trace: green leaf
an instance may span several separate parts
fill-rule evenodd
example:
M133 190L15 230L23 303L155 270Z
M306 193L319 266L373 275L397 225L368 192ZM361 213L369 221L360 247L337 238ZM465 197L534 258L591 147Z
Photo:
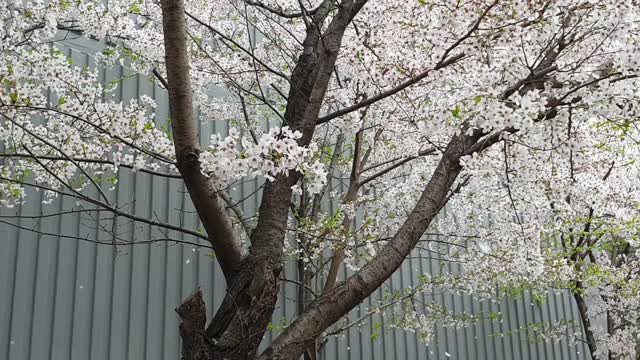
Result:
M111 56L116 54L116 52L114 48L106 48L102 50L102 54L107 56Z
M139 4L137 3L139 2L135 2L130 6L129 11L130 13L135 14L141 14L141 9Z
M460 118L461 116L461 108L458 106L456 106L451 112L454 118Z
M60 3L60 7L62 10L66 10L67 9L72 5L71 1L67 0L61 0Z

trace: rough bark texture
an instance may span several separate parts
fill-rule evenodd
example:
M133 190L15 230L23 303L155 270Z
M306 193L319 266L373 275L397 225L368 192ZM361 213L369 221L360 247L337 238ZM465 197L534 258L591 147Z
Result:
M291 187L297 179L295 174L288 177L279 177L272 183L266 185L260 210L261 215L251 238L252 245L249 253L241 263L233 280L228 283L228 290L223 302L206 330L206 335L210 342L212 359L253 359L275 308L279 288L278 278L282 270L283 262L282 244L286 230L289 200L291 196Z
M206 309L202 296L202 292L198 289L195 293L188 297L176 310L181 319L180 330L180 334L183 340L183 359L202 360L212 359L209 350L208 343L205 335Z
M241 271L228 290L224 300L206 331L206 336L212 343L210 347L213 355L212 359L253 359L273 313L279 289L277 282L277 277L282 268L277 264L275 269L268 259L250 256L241 264Z

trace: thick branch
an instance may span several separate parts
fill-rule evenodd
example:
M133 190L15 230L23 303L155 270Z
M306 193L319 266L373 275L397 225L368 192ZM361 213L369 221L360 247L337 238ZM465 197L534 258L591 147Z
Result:
M470 136L455 136L450 142L432 177L415 207L396 234L374 259L365 265L362 269L345 281L339 284L311 304L305 313L287 328L258 359L295 359L304 349L304 342L319 336L319 334L367 297L394 273L417 244L431 222L446 202L451 187L461 170L459 159L465 151L477 138Z
M243 250L239 241L234 234L231 221L225 210L223 202L211 186L208 179L200 170L198 135L194 115L188 54L185 12L183 1L177 0L162 0L162 7L166 65L167 69L167 82L174 143L178 169L182 175L191 198L213 246L222 269L228 281L233 278L235 271L243 256Z
M286 123L294 129L302 131L303 137L297 141L306 146L311 140L315 129L315 125L333 70L341 44L343 34L354 15L366 2L355 3L351 0L344 1L339 5L339 9L325 32L321 33L322 25L334 5L332 1L326 0L318 8L312 18L312 23L307 26L307 34L303 44L303 50L293 71L291 79L291 88L287 102L287 108L285 114ZM291 188L300 177L300 173L293 173L288 176L278 176L275 181L266 184L260 207L258 222L251 238L253 247L252 253L269 256L277 263L282 256L282 243L285 233L291 195Z

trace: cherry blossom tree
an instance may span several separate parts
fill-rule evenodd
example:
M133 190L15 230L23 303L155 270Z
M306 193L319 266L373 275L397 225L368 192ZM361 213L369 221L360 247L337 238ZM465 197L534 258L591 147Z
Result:
M424 274L419 284L371 312L394 308L404 315L400 326L420 330L427 340L434 321L428 310L401 306L415 294L436 287L487 297L517 289L572 292L580 311L584 334L576 334L596 358L632 359L635 355L639 333L638 220L640 202L638 152L640 6L636 1L590 0L525 1L269 0L183 1L22 1L0 0L0 83L0 134L4 162L0 169L0 204L11 207L26 201L25 188L42 190L46 201L67 196L92 205L93 209L161 229L203 238L210 244L227 281L225 300L208 323L201 293L196 292L178 307L183 359L312 359L333 330L327 330L371 294L397 270L412 251L430 251L431 234L443 235L450 250L442 256L462 261L465 272L439 276ZM183 180L205 232L131 214L109 199L106 179L118 175L119 168ZM148 97L121 103L108 96L118 84L101 84L95 68L78 68L55 47L57 42L69 35L107 41L104 49L94 55L99 65L122 64L162 85L168 92L172 127L166 131L154 123L155 101ZM257 352L274 310L285 257L298 261L298 316L261 353ZM227 192L231 185L248 178L264 178L258 216L248 219ZM197 121L232 121L229 135L218 134L201 144ZM608 328L598 332L591 324L598 315L608 318ZM333 212L321 204L328 198L342 199ZM337 272L345 262L353 272L341 281ZM341 193L331 186L333 178L346 184ZM455 215L435 219L445 206ZM261 125L268 121L280 124L268 131ZM214 96L212 89L224 89L226 96ZM169 236L145 241L176 241ZM556 333L544 327L544 337Z

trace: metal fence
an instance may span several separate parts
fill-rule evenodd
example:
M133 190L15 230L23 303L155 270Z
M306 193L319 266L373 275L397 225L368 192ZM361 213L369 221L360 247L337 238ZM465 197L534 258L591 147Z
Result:
M116 247L73 238L97 239L109 244L116 236L141 240L160 235L156 230L122 219L113 228L111 219L105 216L80 213L30 219L11 217L16 215L39 216L80 208L85 205L68 198L62 198L49 205L41 205L42 194L32 192L23 207L0 210L0 238L2 242L0 253L0 360L54 359L174 360L179 358L178 318L173 309L198 286L203 290L210 314L220 305L225 293L225 284L221 271L206 249L167 242ZM501 314L467 327L459 328L436 326L434 339L426 345L413 333L394 329L380 315L373 315L359 327L352 327L341 336L331 338L323 350L323 359L590 359L585 345L564 340L553 343L535 342L527 328L527 324L567 320L579 327L576 307L569 294L550 294L545 301L534 301L528 293L518 298L478 302L467 296L444 293L428 293L420 296L420 301L439 303L458 313L473 315ZM157 178L138 173L122 175L110 197L128 211L191 228L199 228L197 216L181 182L177 179ZM460 270L458 264L448 263L443 267L440 260L415 256L406 260L403 266L381 288L348 315L351 320L360 318L383 297L386 289L401 289L416 283L421 274ZM130 74L122 66L100 70L104 82L124 77L122 85L115 93L117 99L130 99L146 93L158 100L157 118L160 123L168 118L167 94L142 76ZM295 284L283 283L273 321L274 327L265 337L265 343L271 341L279 325L295 317ZM247 215L255 214L260 194L258 180L240 183L233 191L234 198L244 198L255 192L242 206ZM94 66L87 42L69 42L61 48L80 66ZM201 123L203 141L212 132L227 132L225 123ZM295 274L295 263L286 263L286 271ZM182 240L198 242L196 238L181 236ZM115 230L115 236L104 230Z

